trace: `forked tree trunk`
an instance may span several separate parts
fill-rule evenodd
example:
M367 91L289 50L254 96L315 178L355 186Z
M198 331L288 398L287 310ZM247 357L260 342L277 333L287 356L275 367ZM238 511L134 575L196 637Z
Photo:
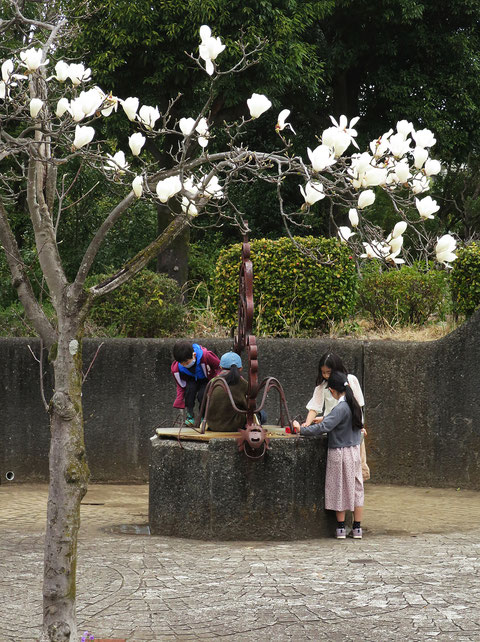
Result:
M75 616L77 540L80 523L80 503L86 492L89 474L85 453L81 398L82 376L81 338L72 323L60 332L58 344L51 351L53 357L55 388L50 405L51 420L50 471L44 566L44 615L41 642L77 642L78 638Z

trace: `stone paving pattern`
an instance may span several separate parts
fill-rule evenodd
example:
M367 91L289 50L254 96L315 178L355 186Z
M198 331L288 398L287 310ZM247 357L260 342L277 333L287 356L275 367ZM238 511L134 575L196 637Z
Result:
M480 492L381 486L369 484L366 489L365 534L363 541L320 539L293 543L205 542L118 532L120 524L146 524L148 486L92 486L83 501L78 564L78 608L79 630L92 632L96 637L125 638L129 641L170 640L281 641L287 640L366 641L480 641ZM2 484L0 488L0 642L34 642L40 626L43 541L47 488L42 485Z

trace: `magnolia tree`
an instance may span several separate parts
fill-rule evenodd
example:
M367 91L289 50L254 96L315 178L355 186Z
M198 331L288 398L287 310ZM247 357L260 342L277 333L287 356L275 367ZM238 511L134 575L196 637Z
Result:
M17 51L10 50L1 62L0 103L0 239L20 301L47 351L54 370L54 394L45 406L51 418L50 477L45 551L43 640L77 639L75 612L75 575L80 503L86 491L89 476L84 443L82 413L82 335L84 322L94 301L129 280L199 216L222 216L246 231L246 222L230 194L232 185L261 179L277 186L279 212L287 224L295 223L321 199L329 199L335 219L347 212L352 227L338 225L338 236L366 257L400 264L404 232L410 227L419 251L434 254L439 264L454 261L455 240L448 234L436 241L428 236L424 224L438 209L436 202L424 194L430 187L430 177L440 172L440 164L429 156L436 139L429 130L415 131L411 123L403 121L371 143L368 151L346 155L351 146L356 147L356 121L342 116L320 134L303 156L293 154L291 140L295 133L284 108L276 120L269 119L270 99L255 92L246 102L244 119L224 124L226 148L209 151L216 143L209 118L217 84L223 75L240 72L254 62L260 48L249 50L241 46L239 63L224 71L217 62L225 47L206 25L200 28L199 51L191 55L192 62L210 77L210 88L200 113L175 119L179 98L172 100L162 113L156 106L142 105L137 97L116 97L94 84L90 70L81 63L57 59L57 42L66 26L61 20L35 21L22 15L19 3L12 0L12 19L0 22L2 33L11 27L24 29L23 46ZM68 216L67 199L71 187L68 170L80 158L82 167L93 168L107 179L125 187L123 196L92 235L74 279L68 281L62 262L58 234L60 217ZM169 206L173 215L169 227L134 257L126 257L124 266L104 281L85 287L86 278L109 232L137 199L159 200ZM19 216L22 207L28 213L46 291L56 312L55 323L47 317L31 283L12 228L12 215ZM368 221L365 212L381 188L390 198L400 220L387 236ZM130 121L129 150L112 150L101 138L101 121L117 112ZM253 150L242 142L252 120L260 118L278 133L277 149ZM156 165L143 149L149 137L163 144L174 163L170 170ZM283 195L285 181L297 180L304 203L295 208L286 206Z

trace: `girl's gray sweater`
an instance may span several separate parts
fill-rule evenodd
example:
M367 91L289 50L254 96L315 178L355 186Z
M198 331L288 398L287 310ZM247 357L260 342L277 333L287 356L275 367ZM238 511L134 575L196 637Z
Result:
M361 430L354 430L352 427L352 413L348 404L345 400L342 400L320 423L301 428L300 435L305 436L316 436L324 433L328 433L328 448L339 448L355 446L360 444L362 434Z

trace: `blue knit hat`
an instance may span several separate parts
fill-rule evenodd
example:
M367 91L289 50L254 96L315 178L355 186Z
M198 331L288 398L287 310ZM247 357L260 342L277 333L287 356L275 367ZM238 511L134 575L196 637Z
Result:
M240 357L237 353L233 352L228 352L223 354L220 360L220 367L224 369L230 369L232 365L234 365L241 369L242 365L242 362Z

